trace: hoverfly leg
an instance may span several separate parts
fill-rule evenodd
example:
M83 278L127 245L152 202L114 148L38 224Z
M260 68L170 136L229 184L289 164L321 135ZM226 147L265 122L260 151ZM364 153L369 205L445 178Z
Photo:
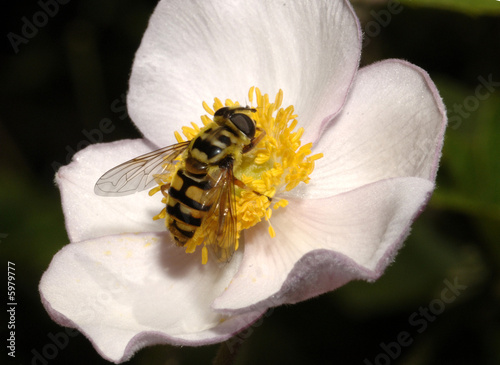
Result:
M258 137L252 139L250 143L247 145L243 147L242 152L244 154L250 151L251 150L265 137L266 133L264 130L258 127L255 129L258 130L260 133Z
M162 194L166 197L168 197L168 191L171 185L172 184L168 183L166 184L161 186L161 190Z
M266 196L270 202L273 199L269 197L250 188L242 181L234 177L233 180L234 185L235 185L243 189L254 192L256 194L262 196Z

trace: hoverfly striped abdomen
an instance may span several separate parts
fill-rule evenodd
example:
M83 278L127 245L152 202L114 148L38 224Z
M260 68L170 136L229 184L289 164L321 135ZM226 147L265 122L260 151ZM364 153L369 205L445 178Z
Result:
M177 244L182 246L193 236L197 228L199 228L206 213L210 209L210 205L202 203L203 198L213 188L213 184L206 173L200 173L193 175L186 169L179 169L176 173L168 190L166 210L169 216L166 223Z
M167 226L178 245L183 246L193 237L196 231L202 224L203 220L212 207L217 196L213 189L219 182L220 178L229 179L229 184L225 181L226 188L234 190L232 171L236 157L241 155L244 147L250 144L255 133L255 123L248 115L237 112L250 109L244 108L230 108L226 107L218 110L214 116L214 123L206 127L193 139L185 153L184 165L178 168L173 178L167 194Z

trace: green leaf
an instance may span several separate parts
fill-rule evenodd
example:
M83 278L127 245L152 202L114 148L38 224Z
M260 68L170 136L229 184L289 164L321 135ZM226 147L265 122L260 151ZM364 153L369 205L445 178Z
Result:
M500 14L500 1L490 0L399 0L398 2L405 6L420 7L430 7L461 12L472 15L491 15Z

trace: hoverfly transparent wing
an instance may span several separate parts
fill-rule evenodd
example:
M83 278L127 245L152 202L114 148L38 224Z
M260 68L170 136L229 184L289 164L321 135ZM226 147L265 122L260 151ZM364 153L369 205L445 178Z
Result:
M102 196L122 196L127 195L153 187L156 183L155 179L155 175L167 172L175 166L173 162L188 146L191 141L187 141L159 149L132 159L117 166L106 172L96 183L94 189L95 194Z
M232 166L225 168L221 168L215 182L214 188L207 194L207 198L211 203L211 207L206 216L200 229L205 233L208 248L215 256L219 262L229 262L234 253L237 237L237 217L236 202L234 186L234 179Z

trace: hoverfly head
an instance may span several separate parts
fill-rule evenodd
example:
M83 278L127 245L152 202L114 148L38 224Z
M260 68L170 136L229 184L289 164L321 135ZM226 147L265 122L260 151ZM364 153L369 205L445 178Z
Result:
M256 122L247 114L256 112L256 109L245 107L236 106L234 107L223 107L217 110L214 115L214 120L217 124L222 125L229 121L240 131L247 137L251 139L254 138L256 130Z

